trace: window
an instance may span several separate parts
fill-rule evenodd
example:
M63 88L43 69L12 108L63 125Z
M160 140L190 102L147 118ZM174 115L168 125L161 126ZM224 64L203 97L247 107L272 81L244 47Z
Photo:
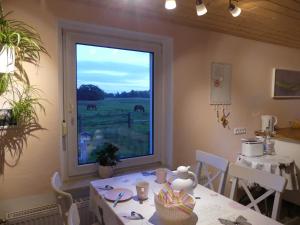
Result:
M157 162L167 164L171 159L172 131L172 107L170 69L170 61L166 38L121 30L102 28L83 26L71 26L65 25L62 29L63 63L63 95L64 119L67 125L67 132L64 137L63 142L64 149L62 165L68 176L93 173L98 169L95 160L95 152L105 143L111 143L119 147L119 154L122 160L116 167L121 168Z
M77 84L77 119L78 165L96 163L96 152L106 143L111 143L119 148L119 157L123 159L152 155L154 151L153 146L153 124L152 73L154 65L153 62L154 53L123 49L103 47L83 44L76 44Z

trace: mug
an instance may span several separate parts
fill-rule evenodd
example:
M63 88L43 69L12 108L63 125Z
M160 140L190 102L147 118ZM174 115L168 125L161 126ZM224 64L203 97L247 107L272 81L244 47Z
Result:
M149 183L145 181L141 181L137 183L136 186L137 196L139 200L146 200L148 198L149 184Z
M156 170L156 182L160 184L165 183L166 183L167 171L167 169L165 168L159 168L157 169Z

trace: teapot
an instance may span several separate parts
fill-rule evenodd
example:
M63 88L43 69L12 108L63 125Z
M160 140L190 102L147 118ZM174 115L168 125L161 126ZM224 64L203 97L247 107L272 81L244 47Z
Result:
M190 171L189 172L190 166L179 166L176 171L173 171L174 175L175 175L175 179L171 182L171 186L174 190L178 190L179 191L183 190L191 194L192 194L193 190L198 184L198 180L196 174Z

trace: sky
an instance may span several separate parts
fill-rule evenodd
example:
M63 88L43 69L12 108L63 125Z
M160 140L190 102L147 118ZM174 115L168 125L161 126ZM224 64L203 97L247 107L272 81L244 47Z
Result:
M136 90L142 91L150 89L150 59L151 53L117 49L86 45L77 44L77 85L78 89L82 84L92 84L97 86L108 93L114 93L126 91Z

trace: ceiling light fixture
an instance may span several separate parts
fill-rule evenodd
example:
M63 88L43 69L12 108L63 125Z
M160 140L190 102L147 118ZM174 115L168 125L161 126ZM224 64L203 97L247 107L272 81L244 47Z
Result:
M176 8L176 0L166 0L165 3L165 8L168 10L172 10Z
M203 4L203 0L196 0L196 7L197 15L200 16L201 16L207 13L207 9L204 3Z
M237 6L235 5L237 4L232 3L232 1L236 1L237 2L239 0L229 0L229 3L228 10L231 14L233 17L237 17L241 14L242 10ZM208 11L204 3L204 0L196 0L196 11L198 16L200 16L205 15ZM165 3L165 8L168 10L172 10L176 8L176 0L166 0Z
M232 3L231 0L229 0L229 7L228 9L230 13L231 13L233 17L238 17L241 13L241 9Z

